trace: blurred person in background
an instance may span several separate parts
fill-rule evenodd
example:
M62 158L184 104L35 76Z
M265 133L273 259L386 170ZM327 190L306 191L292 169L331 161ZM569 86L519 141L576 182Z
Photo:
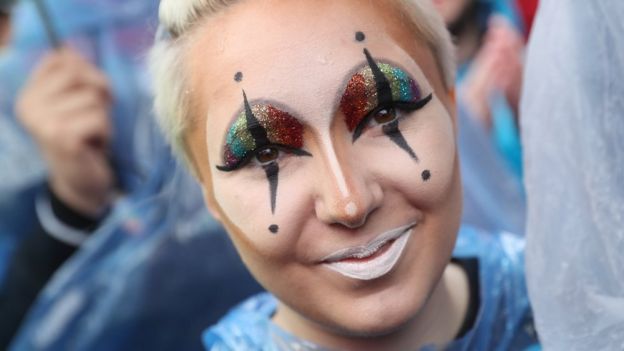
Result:
M11 349L44 350L67 349L68 345L82 349L144 349L199 348L199 332L235 303L258 289L217 227L204 212L179 224L166 219L171 206L193 206L193 190L168 156L169 152L151 126L149 93L141 56L154 34L156 1L125 1L117 3L73 0L46 3L64 45L51 50L33 3L29 1L16 9L14 37L0 60L2 122L8 126L0 137L3 165L9 171L2 176L3 188L0 210L1 238L13 238L5 251L5 275L0 287L0 348L6 348L13 339ZM30 177L19 176L24 158L36 164ZM59 320L59 309L68 304L74 307ZM149 287L157 284L161 289L155 292ZM95 320L98 327L82 322ZM15 216L14 207L24 208ZM186 322L186 328L178 328L182 320Z
M495 148L517 179L522 179L522 160L517 117L522 81L523 59L525 45L522 32L524 12L520 12L514 0L433 0L436 6L454 37L457 50L458 74L458 90L457 99L466 109L466 113L491 135Z
M515 119L522 67L521 58L523 43L518 27L530 28L520 18L530 18L530 8L519 12L512 0L433 0L434 5L443 18L454 39L458 64L456 101L458 109L458 137L465 205L462 220L475 226L493 231L507 231L523 236L526 209L524 192L521 179L520 147Z

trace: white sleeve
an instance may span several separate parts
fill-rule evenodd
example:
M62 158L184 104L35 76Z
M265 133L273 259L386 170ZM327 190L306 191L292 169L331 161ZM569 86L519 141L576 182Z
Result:
M545 350L623 350L624 340L624 0L542 0L529 44L521 110L521 118L525 161L525 181L528 199L527 244L527 273L529 293L534 309L538 333Z

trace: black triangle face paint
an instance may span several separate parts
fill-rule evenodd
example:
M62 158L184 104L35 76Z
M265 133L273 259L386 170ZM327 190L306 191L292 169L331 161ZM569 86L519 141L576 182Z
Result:
M368 63L373 74L377 91L378 105L388 108L394 106L395 102L393 98L393 94L390 83L385 75L372 57L369 51L365 47L364 52ZM399 129L399 121L395 120L394 122L383 126L383 132L398 146L406 152L413 159L418 163L419 160L416 154L406 141Z
M244 103L245 111L245 115L247 124L247 128L249 132L252 136L255 142L257 148L258 148L270 145L268 138L267 133L264 127L263 127L255 116L248 101L245 91L243 90Z
M396 120L390 123L383 126L382 129L385 135L389 137L392 141L402 149L409 154L409 156L417 162L419 161L418 157L413 150L408 144L399 129L399 122L400 121Z
M247 124L247 129L251 135L256 145L256 149L271 145L271 144L268 138L267 132L255 116L248 101L245 91L243 90L244 105L245 111L245 116ZM271 210L274 215L275 212L278 181L279 167L277 163L273 162L263 166L269 183L271 207Z
M249 165L251 169L255 168L262 168L266 175L269 186L269 193L271 212L275 215L280 166L280 155L287 155L293 157L312 156L309 152L305 151L303 141L304 127L301 122L276 103L272 103L267 101L251 104L244 89L242 90L243 100L243 105L231 123L225 137L225 144L223 148L223 164L215 167L221 172L234 172ZM274 235L280 229L277 225L273 225L268 228ZM234 76L234 80L242 79L242 72L237 72ZM250 161L256 164L250 165Z

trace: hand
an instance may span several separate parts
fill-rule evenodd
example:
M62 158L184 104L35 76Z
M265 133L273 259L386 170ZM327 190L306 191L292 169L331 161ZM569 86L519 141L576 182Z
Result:
M511 26L506 20L494 17L490 23L482 45L474 59L465 81L459 89L460 98L476 118L477 117L488 129L491 125L491 121L489 101L493 93L497 91L507 98L508 102L517 116L522 83L524 43L520 33Z
M100 71L72 50L64 48L48 54L36 68L17 100L16 114L21 122L37 143L49 168L49 182L52 190L58 198L75 211L88 216L97 217L110 203L113 191L113 172L110 166L108 155L111 127L109 113L111 101L107 79Z

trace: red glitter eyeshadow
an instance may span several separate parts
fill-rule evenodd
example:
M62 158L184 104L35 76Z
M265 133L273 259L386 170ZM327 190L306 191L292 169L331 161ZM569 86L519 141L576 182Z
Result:
M259 118L260 122L266 129L268 138L272 143L283 145L294 148L301 148L303 145L303 127L301 123L290 114L268 104L266 111L266 118L261 117Z
M371 100L372 96L369 96L366 79L361 73L357 73L350 80L341 99L340 108L344 116L348 129L352 133L366 115L371 107L375 102Z

